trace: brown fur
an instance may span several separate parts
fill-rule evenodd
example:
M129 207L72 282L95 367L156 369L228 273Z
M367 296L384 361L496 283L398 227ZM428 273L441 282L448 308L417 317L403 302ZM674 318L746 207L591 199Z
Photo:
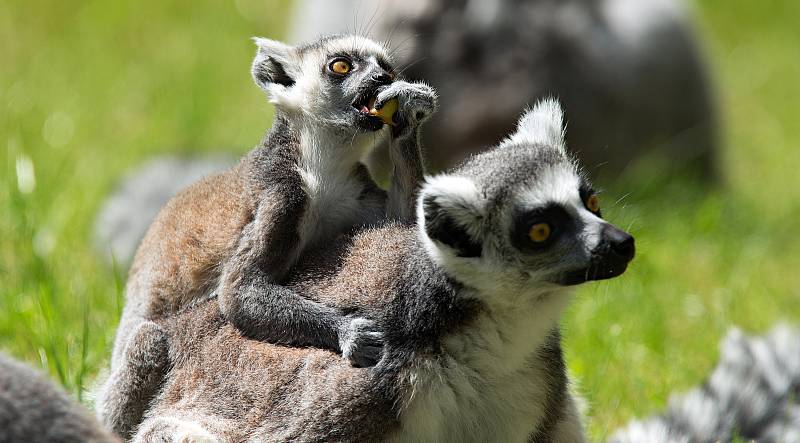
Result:
M285 347L249 339L224 320L216 303L210 301L160 322L170 337L169 354L172 366L163 389L148 412L135 441L171 441L213 436L223 442L254 441L380 441L405 436L401 423L402 407L416 407L410 402L413 386L412 374L441 358L441 339L448 335L469 330L485 313L479 301L467 301L467 310L461 310L451 301L437 301L435 288L431 288L427 302L398 282L408 282L414 269L409 263L420 259L421 251L415 227L392 225L361 232L351 238L343 237L328 248L310 252L301 262L288 285L298 292L345 311L353 311L385 321L407 321L402 317L429 317L426 323L443 323L442 327L433 329L414 339L402 332L387 341L387 359L373 368L355 368L331 351L312 348ZM525 407L531 408L530 441L568 441L578 419L566 388L559 336L556 329L535 355L527 372L531 378L542 380L550 385L545 415L535 400ZM415 312L410 310L415 301L421 301L424 311ZM430 288L425 275L420 275L421 287Z
M137 253L130 271L129 286L149 285L151 295L147 304L145 317L156 318L175 312L208 291L217 282L225 259L233 254L244 226L252 220L254 209L257 205L240 177L247 163L243 162L231 170L205 178L181 192L164 207L149 229ZM139 282L147 278L147 283Z
M278 110L273 126L262 142L231 170L204 179L179 194L164 207L147 232L133 261L126 290L126 304L119 326L112 359L112 376L98 394L98 413L114 431L124 436L139 422L136 417L116 422L110 418L128 416L118 408L129 402L113 400L139 398L136 410L146 407L148 399L137 394L110 390L104 387L126 387L116 377L124 377L124 351L131 336L143 322L166 318L214 293L225 318L250 337L274 343L320 347L336 351L357 366L374 365L381 356L382 338L374 322L302 297L283 284L303 251L353 229L388 219L409 220L413 215L414 197L423 173L419 142L421 125L436 107L435 93L426 86L396 80L381 92L401 101L400 111L406 116L402 131L393 131L391 144L396 168L388 194L374 183L365 167L357 161L360 152L375 142L375 135L361 128L351 137L337 128L319 129L331 139L318 140L306 134L305 126ZM368 82L377 90L381 80L373 75Z
M197 423L223 441L245 441L254 435L282 441L346 440L374 441L397 425L395 406L397 371L355 368L333 352L319 349L285 347L248 339L223 319L216 303L210 301L162 322L170 336L172 368L166 385L140 432L139 438L176 432L164 426L163 417L176 417ZM400 277L394 273L400 250L407 249L415 234L411 228L392 226L365 232L352 239L341 237L336 245L309 254L291 280L290 286L314 299L346 311L357 311L361 314L379 317L399 294L386 291L393 286L387 283Z

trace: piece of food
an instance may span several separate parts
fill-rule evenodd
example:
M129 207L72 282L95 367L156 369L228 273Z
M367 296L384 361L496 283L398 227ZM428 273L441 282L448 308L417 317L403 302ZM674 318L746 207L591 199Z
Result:
M369 114L381 118L384 122L386 124L394 126L396 123L392 120L399 107L399 103L397 98L393 98L385 103L379 110L374 107L374 99L370 100L370 104Z

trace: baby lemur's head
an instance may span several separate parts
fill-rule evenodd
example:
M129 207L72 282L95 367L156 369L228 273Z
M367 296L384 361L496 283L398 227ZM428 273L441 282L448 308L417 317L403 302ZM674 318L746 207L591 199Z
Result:
M565 148L561 109L556 100L544 100L523 115L515 133L494 149L471 158L451 172L428 179L419 196L418 215L421 234L432 257L458 280L483 292L522 295L618 276L623 273L634 255L634 238L601 218L600 199Z
M370 115L369 110L379 88L393 82L396 76L389 54L383 46L367 38L349 35L337 35L322 38L314 42L297 46L291 46L277 41L260 38L255 39L258 50L252 66L252 74L256 83L267 92L270 100L282 112L312 121L314 125L327 125L364 132L377 131L383 127L383 122L379 116Z

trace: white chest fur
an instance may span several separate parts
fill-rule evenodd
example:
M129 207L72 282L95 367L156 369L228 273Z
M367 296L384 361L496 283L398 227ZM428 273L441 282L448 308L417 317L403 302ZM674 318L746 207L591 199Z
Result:
M363 189L363 184L353 173L357 162L365 150L369 148L366 141L356 138L347 141L351 143L342 146L342 142L332 137L326 137L318 132L304 131L301 137L301 156L298 167L308 198L306 209L299 228L301 239L305 248L327 240L357 225L363 217L363 211L359 197Z
M328 174L332 171L321 171L310 168L300 170L308 197L306 211L302 220L300 230L302 240L307 247L328 239L348 229L358 223L361 209L358 197L362 190L362 185L344 172L340 173Z
M401 414L401 429L390 438L395 441L484 441L525 442L546 414L548 371L551 362L537 358L537 351L555 324L568 298L553 300L527 312L490 313L483 316L467 330L446 338L444 356L437 359L422 359L406 374L411 389Z

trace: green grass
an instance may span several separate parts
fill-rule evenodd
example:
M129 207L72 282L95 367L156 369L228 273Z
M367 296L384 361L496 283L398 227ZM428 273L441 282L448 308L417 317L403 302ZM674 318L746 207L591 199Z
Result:
M70 2L13 0L0 3L0 190L0 348L46 369L77 395L107 360L121 306L122 275L100 261L90 246L91 225L98 206L124 171L154 154L168 152L212 151L224 148L243 153L258 141L271 120L271 109L250 79L249 64L255 48L249 39L252 35L282 36L287 3L240 0L234 3L161 1L113 2L100 1ZM32 167L36 184L27 178Z
M47 370L78 397L107 361L122 301L124 275L103 264L89 244L93 217L104 197L124 171L156 153L228 150L242 153L255 143L269 124L271 111L249 78L248 67L253 51L250 35L282 36L287 2L187 2L146 0L137 2L56 2L11 0L0 3L0 229L0 349ZM728 327L738 325L749 331L763 331L778 321L800 319L800 239L795 231L800 219L800 148L800 33L796 25L800 4L791 0L760 3L743 0L698 0L698 29L710 57L724 118L726 139L721 158L724 182L710 193L687 181L659 182L632 178L612 188L604 198L608 218L636 233L639 255L624 278L583 288L564 322L569 363L588 402L593 436L600 438L632 417L663 408L670 392L697 384L715 363L718 342Z
M800 237L796 234L800 215L800 177L795 170L800 163L800 85L800 33L796 25L800 3L785 1L758 4L742 0L702 0L697 3L699 32L705 44L718 90L725 127L725 141L721 159L723 182L717 189L704 193L688 182L655 185L643 179L613 189L606 201L613 203L616 197L631 193L607 213L609 218L633 230L637 238L638 256L623 278L583 288L566 321L566 346L569 362L589 403L592 435L602 437L634 416L642 416L663 408L671 391L686 389L702 380L713 367L718 354L717 344L732 324L753 332L763 332L776 322L800 320Z

